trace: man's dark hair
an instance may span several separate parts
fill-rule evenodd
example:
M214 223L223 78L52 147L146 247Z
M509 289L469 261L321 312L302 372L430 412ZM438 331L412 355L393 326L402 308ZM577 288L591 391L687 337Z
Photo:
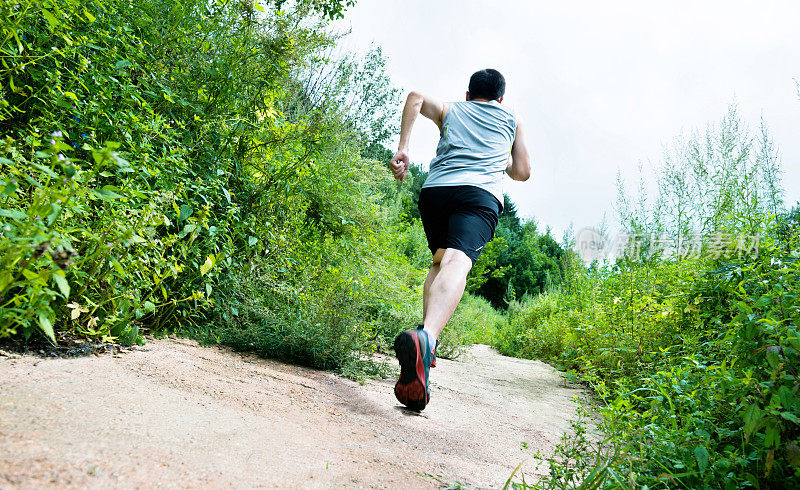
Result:
M474 73L470 78L468 90L472 99L479 99L496 100L503 96L505 92L505 88L506 84L503 75L495 69L484 69Z

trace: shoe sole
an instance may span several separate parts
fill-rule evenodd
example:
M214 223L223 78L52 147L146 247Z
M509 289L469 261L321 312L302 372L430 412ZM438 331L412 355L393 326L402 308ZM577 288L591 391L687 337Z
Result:
M430 400L424 383L424 369L418 337L413 333L407 331L398 335L394 342L394 349L401 368L400 376L395 386L395 394L397 399L410 410L422 411Z

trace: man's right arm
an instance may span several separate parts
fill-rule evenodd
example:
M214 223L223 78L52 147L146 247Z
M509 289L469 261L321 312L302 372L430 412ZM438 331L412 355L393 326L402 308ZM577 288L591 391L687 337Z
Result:
M531 175L531 165L530 156L524 138L524 133L522 121L518 120L514 140L511 151L511 162L507 165L506 174L514 180L521 181L525 181L529 179Z
M443 103L431 97L427 96L413 90L408 96L402 113L400 139L398 150L390 162L390 167L396 179L403 180L410 164L410 158L408 153L411 131L418 114L421 114L436 123L440 130L448 107Z

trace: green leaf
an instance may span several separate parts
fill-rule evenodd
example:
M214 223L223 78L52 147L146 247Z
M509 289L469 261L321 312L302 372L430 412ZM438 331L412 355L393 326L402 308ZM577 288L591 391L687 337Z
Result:
M249 236L248 239L248 245L251 246L255 245L256 244L258 240L257 238L253 236Z
M28 280L33 281L39 278L39 274L36 273L27 269L23 269L22 273Z
M15 193L18 188L18 185L14 182L10 180L5 184L5 186L3 192L6 196L9 196Z
M12 29L11 31L14 38L17 44L17 48L19 53L21 54L24 50L22 43L16 29ZM13 90L13 81L9 76L9 81L12 82L11 85Z
M800 421L797 416L790 412L784 411L785 412L781 412L781 417L787 420L796 424L800 424Z
M43 309L38 311L38 315L39 325L41 329L54 344L56 343L53 327L49 317L49 312Z
M78 101L78 97L77 96L75 93L68 91L66 91L62 94L69 98L77 102Z
M63 272L57 272L53 274L53 279L55 280L56 284L66 300L69 298L70 292L70 287L66 279L63 275L62 276Z
M759 407L754 403L749 406L746 410L744 414L745 432L745 436L747 440L755 431L760 421L761 423L763 413Z
M780 442L780 430L776 422L770 421L765 432L764 447L773 447L777 446Z
M699 469L701 474L704 474L708 467L709 458L709 454L707 450L704 446L697 446L694 451L695 457L697 461Z
M52 226L58 217L61 211L61 206L55 203L51 203L51 212L47 216L47 220L48 226Z
M47 175L53 178L58 178L58 175L49 168L45 166L33 163L32 165L40 170Z
M189 234L193 232L197 229L197 225L193 223L189 223L184 226L179 235L180 238L182 238Z
M214 265L214 256L209 254L205 262L201 267L200 271L202 276L206 275Z
M26 220L27 216L26 214L20 211L16 210L12 210L0 209L0 216L2 216L13 219L17 221L22 221Z
M111 263L116 272L121 276L124 277L127 275L124 268L122 266L120 262L116 259L111 258Z
M525 461L518 463L518 465L511 474L508 479L505 483L503 490L507 490L511 484L513 478L524 462Z
M776 368L780 363L781 358L779 354L780 351L778 346L768 346L766 349L766 358L768 362L771 367Z
M92 23L96 21L96 17L94 16L84 8L83 12L85 16L90 23Z
M193 214L193 212L192 208L186 205L181 205L180 208L178 221L181 221L186 219Z
M93 189L92 194L102 200L107 201L111 201L124 198L122 196L110 190L104 188L102 189Z
M123 68L131 65L132 63L127 60L123 60L125 59L118 61L115 65L116 68Z
M42 9L42 12L45 18L48 22L52 28L59 27L60 23L56 17L49 11L46 9Z
M778 392L781 405L785 409L790 409L794 407L796 403L795 398L792 392L789 388L785 386L781 386Z

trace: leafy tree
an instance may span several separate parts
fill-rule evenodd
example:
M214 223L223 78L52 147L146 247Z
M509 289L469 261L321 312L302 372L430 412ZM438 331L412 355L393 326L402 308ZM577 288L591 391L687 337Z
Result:
M342 18L346 9L355 5L356 1L354 0L310 0L308 3L314 10L331 19ZM288 0L271 0L271 1L279 11Z
M530 231L524 231L522 238L512 241L500 235L508 245L504 254L496 260L496 265L490 269L490 274L494 274L476 292L490 300L495 307L507 307L510 302L523 296L539 294L560 283L561 273L561 264L560 260L563 253L560 247L549 234L539 235Z
M504 199L503 208L500 212L498 221L500 225L504 226L510 234L519 235L522 231L522 224L520 219L517 214L517 209L516 205L507 194L503 194L503 201Z
M384 141L393 124L396 90L389 84L378 49L363 56L326 57L338 39L326 33L324 16L337 16L349 2L298 1L265 10L251 2L189 0L179 3L158 0L93 2L28 0L1 4L4 62L0 70L0 114L3 134L0 161L0 336L60 338L63 334L140 343L144 332L181 331L278 357L354 373L364 369L358 357L383 346L401 328L414 322L415 288L421 276L399 252L394 221L377 202L393 184L381 164L363 157ZM337 75L335 84L310 89L307 74L321 66ZM390 304L383 298L388 287L401 300Z

